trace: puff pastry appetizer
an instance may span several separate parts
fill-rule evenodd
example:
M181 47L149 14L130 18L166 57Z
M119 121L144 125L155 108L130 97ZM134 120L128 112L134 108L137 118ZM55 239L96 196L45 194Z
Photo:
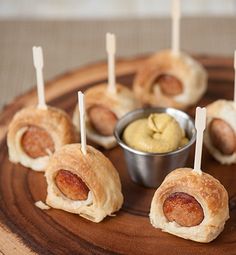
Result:
M147 60L143 67L140 68L134 80L133 89L137 98L141 101L143 105L159 106L164 107L172 107L182 109L195 104L202 96L206 90L207 86L207 74L203 66L198 62L185 53L181 52L178 54L173 54L171 50L165 50L156 54Z
M181 168L175 170L168 175L167 176L159 188L155 192L151 205L150 217L151 223L154 227L159 228L166 232L170 233L183 238L205 243L209 242L216 238L224 228L225 221L229 218L228 195L226 190L220 182L210 175L205 173L199 174L193 171L189 168Z
M204 137L204 143L208 150L214 158L223 164L231 164L236 163L236 105L234 101L218 100L207 106L207 126L206 131Z
M138 104L132 92L126 87L120 84L116 84L116 93L110 93L107 88L107 84L103 83L93 87L85 91L85 98L86 120L86 127L87 137L92 141L108 149L113 147L117 144L115 138L113 135L113 131L117 121L121 117L128 112L133 110L137 108ZM79 111L77 106L76 106L73 117L73 122L79 131Z
M70 117L62 110L49 106L45 109L41 109L36 107L28 107L21 110L15 114L9 126L7 137L7 142L9 154L9 159L14 163L19 163L36 171L44 171L49 159L50 155L64 144L73 143L77 140L76 132Z
M51 158L45 173L48 186L46 203L51 207L64 210L73 213L78 214L83 217L94 222L101 222L107 215L111 215L120 209L123 202L123 196L121 192L121 185L118 173L110 161L100 152L91 146L87 146L87 152L85 156L82 152L80 144L72 144L64 146L55 152Z

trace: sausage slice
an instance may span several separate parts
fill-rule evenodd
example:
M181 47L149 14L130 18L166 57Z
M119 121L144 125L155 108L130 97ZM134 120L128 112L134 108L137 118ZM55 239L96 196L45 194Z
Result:
M229 124L224 121L224 120L218 118L214 118L211 122L209 126L209 133L211 141L215 148L225 155L229 155L233 154L236 150L236 136L234 131Z
M55 178L55 182L60 191L68 198L72 200L86 200L88 196L89 190L89 189L86 184L82 181L82 179L77 176L77 175L70 172L71 171L63 170L59 170Z
M113 135L113 133L115 126L117 122L117 118L115 114L108 109L102 106L93 106L88 110L88 114L90 121L90 122L95 130L100 134L104 136L109 136Z
M163 74L159 76L158 76L154 82L154 84L158 83L163 93L169 96L174 96L182 93L183 91L183 86L179 79L178 79L172 75L167 74Z
M26 154L32 158L36 158L48 155L47 149L54 153L55 148L54 147L54 143L51 136L49 135L47 131L42 128L35 126L29 126L25 133L24 133L22 137L21 144Z
M172 193L164 202L163 206L163 210L164 214L168 220L170 222L174 221L180 225L186 227L190 227L195 226L200 224L204 218L204 215L202 207L194 197L182 192L175 192L177 193Z

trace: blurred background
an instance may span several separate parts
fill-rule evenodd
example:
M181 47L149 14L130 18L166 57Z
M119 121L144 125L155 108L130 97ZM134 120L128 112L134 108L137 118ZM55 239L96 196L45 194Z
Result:
M32 45L39 45L43 46L45 64L44 73L45 81L60 74L95 61L104 60L106 56L105 45L105 32L114 32L117 36L117 57L128 58L151 53L170 46L171 32L171 22L170 18L171 0L62 0L0 0L0 104L0 108L15 97L32 87L35 83L35 73L32 63ZM189 53L196 54L227 56L232 56L236 45L236 0L181 0L182 9L181 32L181 48Z
M132 17L169 16L171 0L108 0L45 0L0 0L1 5L0 14L2 18L10 18L14 17L29 18L37 18L58 19L71 18L76 19L81 18L92 19L99 18ZM236 9L236 4L235 0L182 0L182 11L184 15L192 16L193 15L235 15Z

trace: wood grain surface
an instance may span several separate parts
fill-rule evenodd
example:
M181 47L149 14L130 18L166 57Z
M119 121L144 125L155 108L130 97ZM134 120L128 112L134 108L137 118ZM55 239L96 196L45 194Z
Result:
M216 240L209 244L201 244L186 240L170 235L152 227L148 217L151 200L155 190L142 187L131 182L128 175L122 151L119 147L109 150L104 150L98 147L103 153L109 157L120 173L125 200L122 209L118 212L116 217L109 217L99 224L90 222L78 216L59 210L51 209L47 211L42 211L33 204L39 200L45 201L46 193L46 184L44 175L30 170L20 165L15 165L9 162L6 141L7 127L14 113L23 107L37 102L36 89L17 98L3 110L0 116L0 160L1 164L0 173L0 251L4 254L30 254L34 253L43 254L145 254L212 254L216 255L223 254L235 254L236 248L236 165L223 166L216 162L204 148L202 169L219 179L226 188L230 197L230 219L226 224L224 231ZM71 115L76 103L77 97L76 92L79 88L83 91L87 88L106 80L107 71L105 63L99 63L65 74L48 83L46 90L48 104L65 109ZM232 59L215 57L195 56L207 68L209 75L209 86L206 94L198 104L203 106L219 98L233 99L233 81L234 75ZM116 70L119 82L131 87L135 72L143 63L143 57L118 61ZM188 166L193 166L193 150L188 161ZM187 112L193 116L195 108L191 107Z

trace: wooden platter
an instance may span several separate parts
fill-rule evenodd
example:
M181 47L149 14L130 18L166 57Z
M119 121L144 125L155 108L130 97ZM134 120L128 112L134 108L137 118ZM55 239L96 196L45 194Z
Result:
M230 218L227 222L224 231L216 240L209 244L201 244L186 240L170 235L152 227L148 218L150 203L155 190L142 187L131 182L128 175L122 151L119 147L108 151L100 148L111 160L120 173L125 201L121 211L117 213L117 217L106 218L103 222L98 224L90 222L76 215L53 209L42 211L33 204L39 200L45 201L46 193L46 183L43 173L37 173L19 165L15 165L9 162L6 141L7 127L14 113L22 107L37 103L36 90L33 90L15 99L12 103L5 107L0 116L0 160L1 164L0 171L0 253L7 254L78 254L167 254L215 254L235 254L236 246L236 165L223 166L216 162L204 148L203 155L203 169L221 181L229 193L230 199ZM65 74L48 83L46 90L48 104L65 109L71 115L77 100L76 93L78 89L83 91L89 87L106 80L107 72L106 63L97 63ZM207 68L209 75L209 86L206 94L198 105L203 106L219 98L233 99L233 81L234 75L232 59L216 57L195 56ZM118 61L116 70L119 82L131 87L135 72L143 63L143 57ZM193 150L188 162L188 167L193 165ZM188 113L193 116L195 107L188 109Z

